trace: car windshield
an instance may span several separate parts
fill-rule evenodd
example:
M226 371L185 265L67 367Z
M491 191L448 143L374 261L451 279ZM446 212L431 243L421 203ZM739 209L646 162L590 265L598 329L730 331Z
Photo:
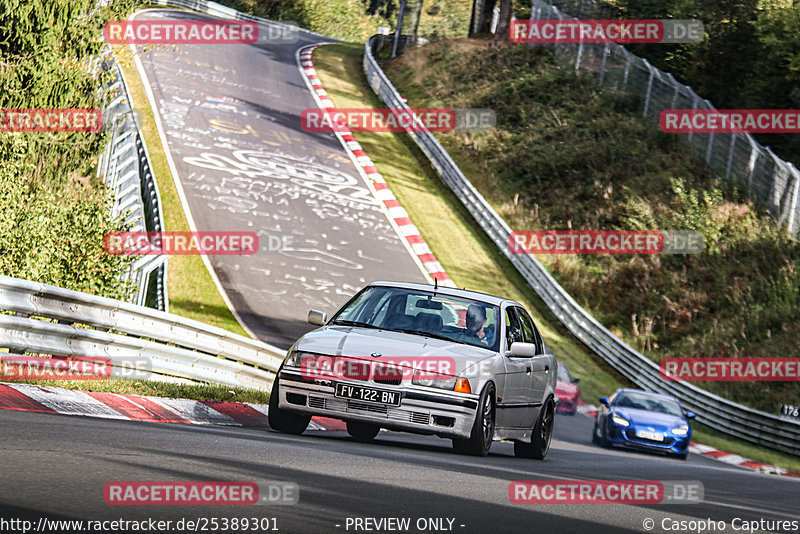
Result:
M636 409L649 411L682 417L683 415L679 405L675 400L658 397L641 393L629 392L624 392L619 394L614 403L615 407Z
M342 308L330 322L335 325L360 326L417 334L443 339L497 351L499 346L498 325L499 307L479 301L466 298L443 295L429 291L380 286L373 286L367 288Z

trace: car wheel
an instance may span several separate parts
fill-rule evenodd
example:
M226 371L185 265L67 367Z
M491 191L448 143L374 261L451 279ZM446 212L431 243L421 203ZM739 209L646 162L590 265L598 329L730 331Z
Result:
M688 456L688 452L684 454L674 454L673 457L674 457L681 460L687 460Z
M598 445L601 443L601 439L599 435L598 437L598 432L597 421L595 421L592 433L592 443Z
M357 441L362 442L371 442L377 435L380 429L380 427L370 424L350 421L346 423L348 434Z
M493 440L495 424L495 403L494 405L495 392L494 385L490 382L484 389L480 398L479 407L470 437L466 439L453 438L453 448L456 452L478 456L487 456Z
M604 448L611 448L611 443L607 436L607 427L605 422L604 421L603 425L600 438L600 446Z
M552 399L548 399L540 413L540 415L533 429L530 443L519 441L515 441L514 446L515 456L525 458L529 458L542 460L546 456L550 446L552 438L555 418L554 405Z
M269 426L273 429L285 433L299 435L305 431L311 419L311 415L296 414L279 408L279 390L278 379L276 378L270 397L268 415Z

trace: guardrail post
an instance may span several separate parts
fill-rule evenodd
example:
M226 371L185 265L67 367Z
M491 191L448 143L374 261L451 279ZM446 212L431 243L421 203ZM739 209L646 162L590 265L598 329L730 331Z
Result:
M655 76L655 72L652 66L647 60L643 60L650 73L645 99L643 110L643 116L646 116L648 112L652 90L653 83Z

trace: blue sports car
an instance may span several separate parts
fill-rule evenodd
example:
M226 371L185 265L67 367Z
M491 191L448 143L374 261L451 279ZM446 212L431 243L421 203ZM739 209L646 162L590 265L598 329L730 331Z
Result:
M600 398L601 406L598 410L593 431L592 441L607 448L617 444L631 447L665 452L681 459L687 458L692 431L687 420L694 418L695 414L683 411L678 401L674 397L632 389L618 389L610 399L606 397Z

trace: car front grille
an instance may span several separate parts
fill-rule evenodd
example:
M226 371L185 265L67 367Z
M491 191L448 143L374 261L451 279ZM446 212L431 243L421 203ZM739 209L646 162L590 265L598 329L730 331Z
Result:
M398 378L394 378L388 379L389 378L381 379L374 379L373 382L377 384L386 385L392 385L396 386L401 384L402 382L402 377Z
M398 407L367 403L358 401L332 398L317 397L312 395L308 399L308 406L312 408L343 413L366 413L372 415L382 415L389 420L425 425L431 425L431 415L427 412L412 411Z

